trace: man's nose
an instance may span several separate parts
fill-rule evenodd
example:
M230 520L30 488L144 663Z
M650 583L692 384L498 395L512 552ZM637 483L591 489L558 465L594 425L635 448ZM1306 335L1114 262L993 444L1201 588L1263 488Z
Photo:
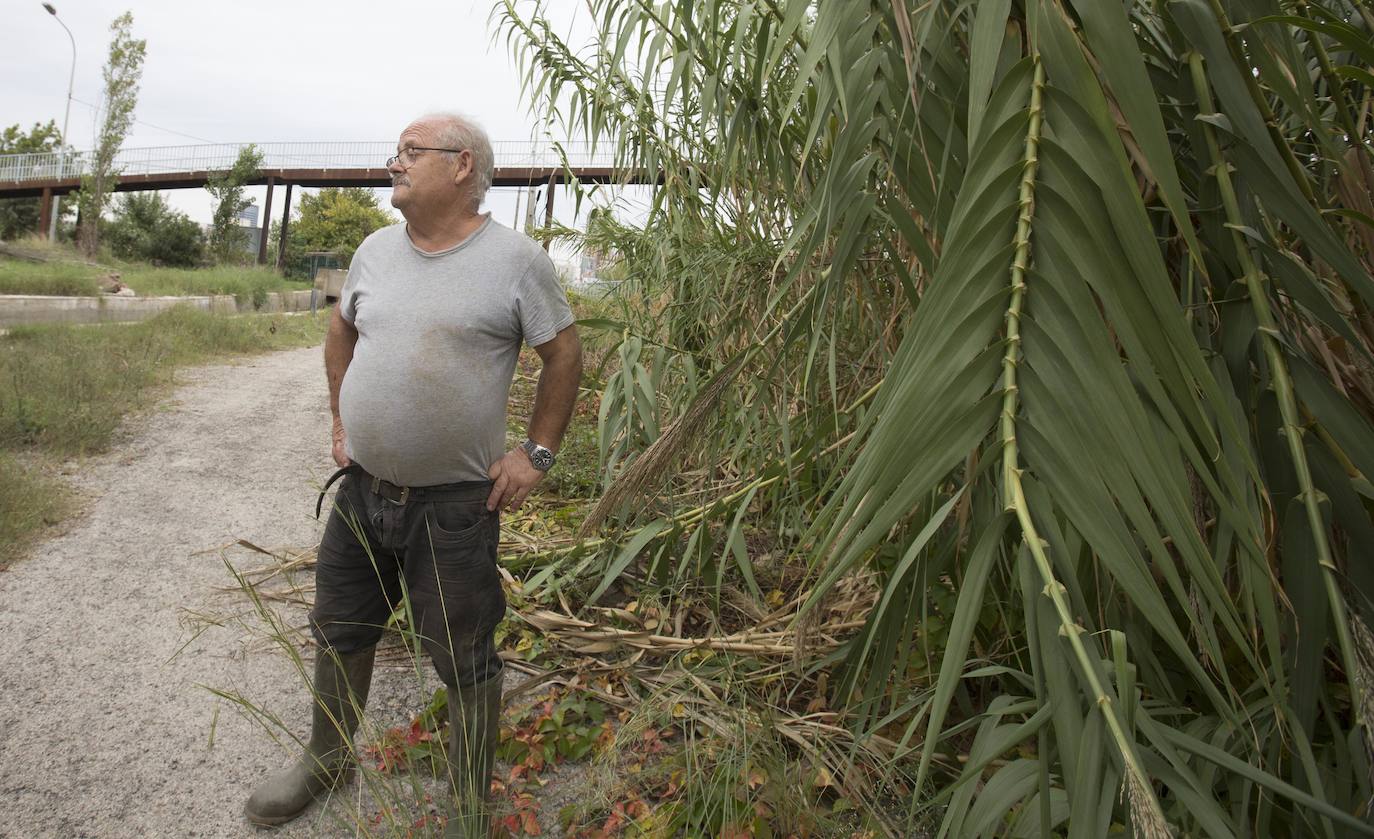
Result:
M399 157L390 159L386 167L388 172L394 175L402 174L406 171L400 164Z

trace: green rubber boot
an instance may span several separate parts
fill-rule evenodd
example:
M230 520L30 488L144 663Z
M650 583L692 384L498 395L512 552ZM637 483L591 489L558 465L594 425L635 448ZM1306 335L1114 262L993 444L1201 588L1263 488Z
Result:
M487 839L490 831L489 792L499 734L503 676L499 675L471 688L448 687L450 732L447 754L450 791L455 808L450 814L444 834L445 839Z
M310 738L303 755L293 764L269 777L252 793L245 806L245 814L252 824L264 826L279 825L298 817L321 792L334 788L346 780L354 765L349 745L366 703L373 669L375 646L355 653L337 654L332 651L318 650L316 655L314 685L315 695Z

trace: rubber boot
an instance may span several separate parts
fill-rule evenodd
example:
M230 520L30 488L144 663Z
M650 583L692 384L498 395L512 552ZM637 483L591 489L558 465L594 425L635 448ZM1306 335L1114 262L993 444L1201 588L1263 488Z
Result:
M320 793L334 788L346 780L353 766L349 743L358 726L360 714L366 703L373 669L375 646L354 653L342 654L321 650L316 653L314 685L315 700L312 716L311 734L304 753L295 763L272 775L256 788L245 805L245 814L251 823L264 826L283 824L299 816Z
M445 839L487 839L490 829L489 792L499 734L502 688L502 675L497 676L471 688L448 687L450 732L447 754L450 790L456 810L450 814L444 835Z

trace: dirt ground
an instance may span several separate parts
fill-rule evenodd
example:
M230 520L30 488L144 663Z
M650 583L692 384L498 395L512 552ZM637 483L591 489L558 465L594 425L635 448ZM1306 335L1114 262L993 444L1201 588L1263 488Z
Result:
M320 351L316 346L184 371L180 387L151 414L138 419L110 454L71 465L67 477L87 499L83 513L0 577L0 837L288 837L360 835L345 824L369 799L356 781L326 806L315 805L294 824L269 832L252 828L242 816L243 801L262 775L285 764L293 747L211 689L237 694L304 737L309 710L299 672L288 656L264 643L264 627L252 618L209 626L199 616L229 614L245 602L221 590L235 584L218 549L240 538L267 547L314 546L324 525L312 517L318 487L333 470L327 447L328 411ZM379 667L368 711L369 726L405 725L438 684L431 671ZM226 554L240 567L259 565L264 558L239 549ZM303 609L284 606L277 611L289 625L304 624ZM508 687L521 678L508 669Z

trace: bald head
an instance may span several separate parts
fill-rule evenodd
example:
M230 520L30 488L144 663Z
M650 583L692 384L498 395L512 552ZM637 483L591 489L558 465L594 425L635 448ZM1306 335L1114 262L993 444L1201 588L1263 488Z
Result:
M433 126L438 147L469 151L472 161L472 173L468 191L474 212L478 209L492 183L494 175L494 155L490 141L484 129L472 119L453 112L434 112L421 117L417 122L424 122ZM443 153L450 159L457 158L454 153Z

